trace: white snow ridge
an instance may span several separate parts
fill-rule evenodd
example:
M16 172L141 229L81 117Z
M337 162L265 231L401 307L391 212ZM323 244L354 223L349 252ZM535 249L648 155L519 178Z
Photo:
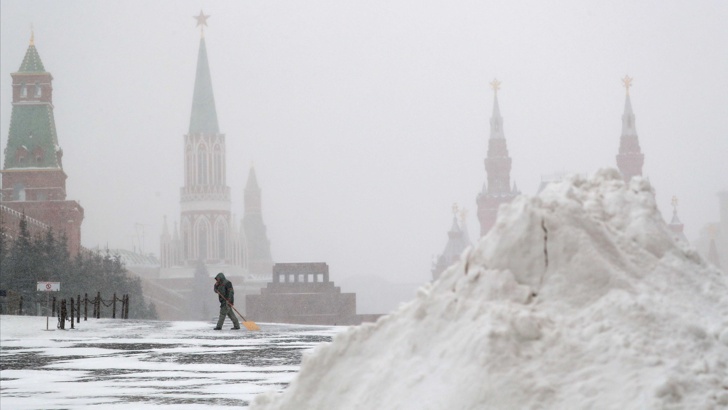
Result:
M641 177L625 184L616 170L602 170L589 180L577 177L550 186L536 197L522 196L500 210L497 225L436 282L420 289L417 298L375 323L353 328L336 336L331 344L319 347L304 357L298 376L283 393L258 395L252 409L709 409L728 408L728 288L725 274L703 262L697 253L683 244L674 242L655 204L652 187Z

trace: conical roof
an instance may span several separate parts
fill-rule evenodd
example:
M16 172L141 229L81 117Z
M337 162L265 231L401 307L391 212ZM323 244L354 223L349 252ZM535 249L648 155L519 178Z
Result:
M258 190L260 189L258 184L254 166L253 168L251 166L250 170L245 189L246 191L251 190Z
M31 35L30 43L20 67L18 72L33 73L42 73L46 72L37 50L34 44L34 37L35 36Z
M209 133L218 134L219 130L211 78L207 55L205 40L203 36L200 41L192 107L189 131L190 134L199 133Z

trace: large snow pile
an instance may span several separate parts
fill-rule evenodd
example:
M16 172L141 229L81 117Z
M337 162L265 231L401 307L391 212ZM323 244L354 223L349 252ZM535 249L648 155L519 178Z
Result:
M438 281L419 290L417 298L375 324L364 325L339 334L330 345L320 346L303 359L299 375L283 393L258 395L252 409L633 409L672 408L707 409L728 407L728 285L725 274L705 264L695 252L683 244L674 242L655 204L651 185L641 178L625 184L616 170L602 170L590 180L575 177L546 189L537 197L521 197L501 208L496 226L475 248L464 253L459 263L447 270Z

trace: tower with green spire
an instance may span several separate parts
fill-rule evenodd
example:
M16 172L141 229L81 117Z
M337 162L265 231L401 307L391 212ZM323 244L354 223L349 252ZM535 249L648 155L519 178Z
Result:
M2 172L2 188L0 195L2 205L23 213L48 225L57 233L62 233L66 235L71 253L76 254L80 249L80 228L84 213L83 209L77 201L66 200L66 175L62 166L62 158L63 152L59 145L55 124L52 97L52 75L45 69L34 43L34 35L31 34L30 43L18 72L11 73L12 81L12 110L7 145L4 150L4 164Z
M162 268L181 267L194 267L201 262L210 266L216 266L226 270L226 275L242 273L244 261L240 243L240 237L232 221L231 210L230 189L226 181L226 140L219 128L204 32L201 32L198 51L197 64L188 133L184 137L184 185L180 191L180 204L181 210L179 231L175 228L173 236L169 234L165 223L165 233L161 239L161 260ZM208 17L201 12L199 16L195 16L198 26L204 28Z

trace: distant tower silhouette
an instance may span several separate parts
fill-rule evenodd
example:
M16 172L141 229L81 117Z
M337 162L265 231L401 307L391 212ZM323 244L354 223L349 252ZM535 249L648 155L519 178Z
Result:
M684 225L679 219L677 215L677 210L678 200L676 196L673 196L671 203L673 207L673 215L671 221L668 226L672 233L674 238L685 243L689 243L687 238L684 234Z
M632 78L625 76L622 80L626 90L626 95L624 112L622 116L622 131L620 139L619 153L616 157L617 165L625 181L629 181L634 176L641 176L644 162L644 156L641 151L635 124L635 117L632 108L629 90L632 84Z
M520 193L515 184L511 187L510 183L511 159L509 155L503 128L503 119L500 114L497 94L501 83L496 78L491 84L494 91L493 111L490 121L490 137L488 143L487 157L484 162L487 175L487 183L477 197L476 201L478 208L478 217L480 224L480 235L484 236L492 228L497 218L498 209L501 204L510 202Z
M63 152L58 143L52 98L52 75L46 71L34 44L34 36L31 32L30 43L18 72L12 73L12 112L2 174L2 189L0 193L0 199L4 212L9 212L8 208L32 218L52 228L55 234L64 234L67 238L69 251L73 256L80 251L81 224L84 217L84 210L78 201L66 200L66 175L62 166L62 158ZM10 231L16 227L6 226Z
M448 241L442 253L434 264L431 271L433 280L437 280L441 275L444 270L459 260L460 256L465 249L472 245L466 227L466 218L467 212L464 208L460 213L460 226L457 219L458 215L458 207L455 203L453 206L453 219L451 228L448 234Z
M201 12L196 18L201 30L190 122L188 134L184 136L184 185L181 190L180 206L181 212L179 235L175 227L174 236L170 236L165 223L164 231L161 240L162 257L161 262L163 268L177 265L188 266L196 266L199 261L208 264L243 266L243 260L239 235L232 223L231 212L230 189L226 183L226 146L225 135L219 132L218 122L204 34L207 17Z
M244 242L247 253L246 253L249 272L254 275L268 277L272 277L273 262L271 257L270 246L262 216L261 191L258 184L254 167L251 167L244 193L244 213L241 231L244 236Z

